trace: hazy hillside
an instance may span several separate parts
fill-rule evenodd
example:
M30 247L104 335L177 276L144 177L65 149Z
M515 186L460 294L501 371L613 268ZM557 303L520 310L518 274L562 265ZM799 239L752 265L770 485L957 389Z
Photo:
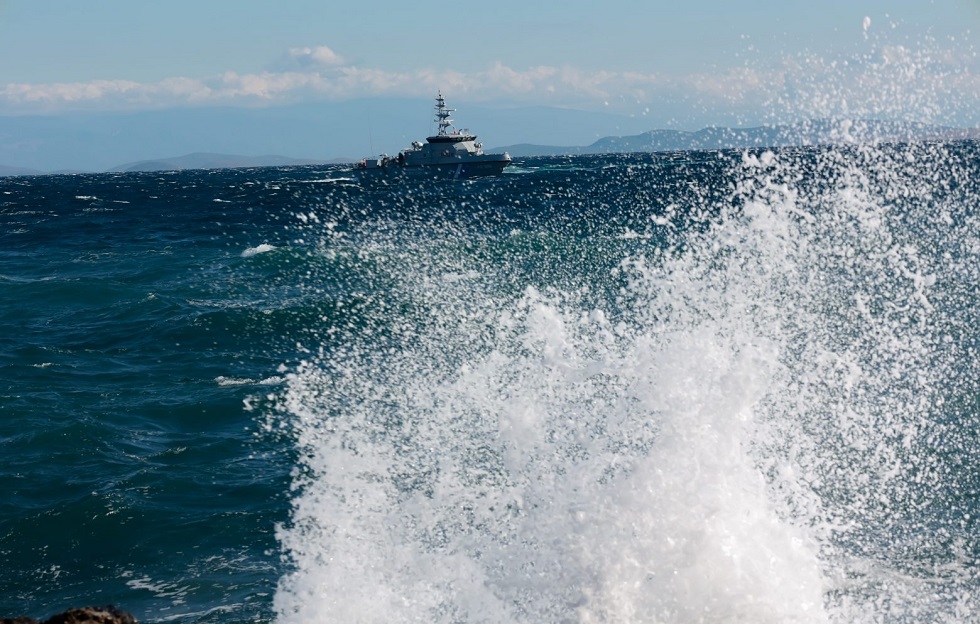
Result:
M120 172L193 169L207 169L276 166L289 166L315 164L326 164L326 162L306 159L298 159L272 155L252 157L226 154L204 153L194 153L183 156L133 162L114 167L109 171Z
M514 157L533 156L697 150L701 149L735 149L757 147L776 147L792 145L812 145L874 141L896 141L973 138L979 135L978 130L952 128L916 123L885 122L881 121L836 122L828 120L816 120L797 124L739 128L710 127L694 132L671 130L653 130L635 135L604 137L587 146L567 146L539 145L524 143L493 148L489 151L506 151Z

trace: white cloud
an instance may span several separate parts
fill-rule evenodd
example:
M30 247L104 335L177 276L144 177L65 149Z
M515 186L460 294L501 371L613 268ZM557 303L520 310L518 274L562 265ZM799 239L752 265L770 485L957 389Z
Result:
M318 66L329 67L343 65L346 61L330 48L326 46L316 46L312 47L303 47L291 48L288 52L288 59L302 67Z
M724 69L681 76L639 72L595 71L568 66L537 66L517 68L497 62L482 70L467 72L444 68L423 68L403 73L351 64L327 46L290 48L279 67L258 73L230 72L204 79L181 77L146 83L124 80L99 80L87 82L42 84L12 83L0 86L0 113L39 113L69 110L138 109L209 105L274 105L314 99L336 100L378 96L429 97L438 88L455 99L479 100L509 100L515 103L566 106L597 110L605 108L638 114L672 104L703 112L715 110L737 115L739 111L764 111L761 115L782 115L795 112L814 117L841 114L896 116L904 106L920 117L936 115L939 103L975 106L980 89L980 75L971 72L969 60L948 50L917 51L884 45L858 58L832 60L805 56L791 58L776 66Z
M103 100L139 92L144 87L139 82L120 80L96 80L82 83L55 83L49 84L9 83L0 89L0 94L6 102L33 104L44 104L52 102L61 102L67 104L97 100Z
M465 72L443 67L432 67L400 72L351 64L329 46L292 47L267 71L252 73L229 72L207 78L175 77L156 82L139 82L124 80L104 80L68 83L12 83L0 86L0 113L55 112L66 110L137 109L195 105L256 105L294 102L312 98L331 99L382 96L428 97L437 89L472 100L510 99L518 103L533 103L572 106L598 106L603 101L627 95L632 100L642 100L665 84L660 77L652 74L587 71L572 67L537 66L517 69L496 61L484 70Z

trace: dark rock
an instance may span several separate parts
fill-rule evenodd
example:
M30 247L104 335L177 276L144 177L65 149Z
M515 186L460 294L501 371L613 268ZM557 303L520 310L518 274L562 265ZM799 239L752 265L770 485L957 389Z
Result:
M100 607L87 607L70 609L52 616L42 622L28 617L0 618L0 624L139 624L133 615L127 612L111 606L104 606Z

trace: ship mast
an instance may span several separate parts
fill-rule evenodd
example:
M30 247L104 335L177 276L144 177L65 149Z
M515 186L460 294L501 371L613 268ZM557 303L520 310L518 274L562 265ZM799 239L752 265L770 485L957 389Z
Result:
M449 135L448 129L453 127L453 123L450 115L457 109L450 109L446 107L445 100L439 90L436 100L436 115L435 119L438 123L438 136L445 136Z

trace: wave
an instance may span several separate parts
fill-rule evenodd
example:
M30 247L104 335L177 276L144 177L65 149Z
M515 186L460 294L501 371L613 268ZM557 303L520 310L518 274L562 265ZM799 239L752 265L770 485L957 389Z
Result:
M275 246L268 244L264 243L254 247L249 248L242 252L241 257L245 258L272 251L273 251L277 248Z
M292 373L268 416L270 431L288 427L298 457L291 522L277 533L293 569L281 579L274 604L280 621L665 621L831 622L962 620L978 580L968 529L954 502L973 477L956 469L956 460L969 450L970 413L947 409L975 395L971 298L979 281L969 250L979 249L969 157L945 144L752 152L724 171L717 186L683 206L647 206L659 229L657 237L570 235L563 228L490 236L432 229L408 243L387 231L362 230L349 267L383 290L364 307L303 329L320 343ZM641 175L623 165L600 174L641 191L660 182L652 168ZM352 241L328 232L321 248L331 255ZM602 195L593 188L576 189L583 202ZM313 277L313 288L327 288L325 274Z
M247 378L241 378L217 376L214 381L220 386L235 386L258 385L265 386L281 384L285 382L285 377L274 376L259 380Z

